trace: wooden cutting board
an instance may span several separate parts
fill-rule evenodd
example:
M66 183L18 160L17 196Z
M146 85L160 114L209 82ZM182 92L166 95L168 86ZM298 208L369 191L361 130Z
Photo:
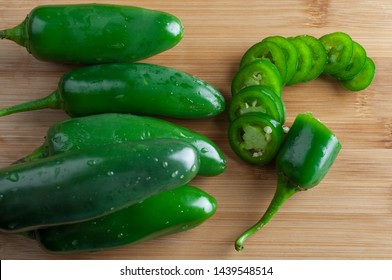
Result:
M345 31L364 46L377 65L377 75L373 83L367 90L356 93L346 91L332 79L326 77L307 83L284 88L284 99L287 109L287 126L291 124L297 114L310 111L334 131L343 144L343 149L329 173L319 186L309 191L295 195L263 230L249 239L243 252L237 254L232 244L239 234L258 220L270 202L275 189L276 177L274 168L250 166L238 159L230 149L226 134L228 124L225 114L207 120L171 120L206 135L216 142L227 157L227 171L220 176L209 178L197 178L192 183L216 197L220 208L212 218L196 229L136 245L101 252L65 255L52 255L42 250L34 241L15 235L0 233L0 259L392 259L392 106L391 83L392 57L392 2L388 0L345 0L259 1L255 0L241 1L228 0L136 1L105 1L118 4L128 4L166 11L177 15L185 25L185 36L178 46L145 61L177 68L195 75L215 85L229 102L231 80L238 67L241 56L250 46L265 37L272 35L292 36L308 34L318 37L334 31ZM71 68L67 66L37 61L22 48L10 41L0 41L0 105L3 107L45 96L56 88L59 77ZM0 117L0 167L4 167L26 154L42 143L47 128L54 122L68 118L63 112L43 110ZM8 1L0 0L0 29L7 28L20 22L35 5L61 3L68 1ZM92 2L79 0L68 3Z

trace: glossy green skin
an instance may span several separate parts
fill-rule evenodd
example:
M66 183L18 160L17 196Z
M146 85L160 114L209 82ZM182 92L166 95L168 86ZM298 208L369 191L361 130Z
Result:
M285 106L281 97L270 89L266 87L262 86L250 86L243 89L238 93L231 98L228 110L229 122L233 121L239 116L248 113L256 112L260 113L264 113L270 116L274 119L282 124L285 122L285 117L286 111Z
M132 64L110 64L90 66L76 69L65 74L61 80L57 92L63 109L71 116L82 116L109 112L158 115L183 118L198 118L215 116L222 112L225 106L224 98L216 88L202 80L176 69L151 64L136 63Z
M152 64L140 63L129 64L125 63L117 63L88 66L77 68L67 73L61 78L57 90L48 96L43 98L5 108L0 110L0 116L22 112L47 108L62 109L72 117L92 115L106 113L127 113L147 115L157 115L181 118L194 119L211 117L220 114L225 108L225 100L221 93L210 84L194 76L176 69Z
M325 177L336 158L341 148L341 144L334 134L325 125L315 118L309 113L305 114L299 114L296 118L277 156L276 163L279 176L286 179L291 186L300 189L308 189L317 185Z
M251 164L265 165L271 162L275 157L283 141L284 136L283 129L280 123L263 113L249 113L240 116L230 123L228 133L229 142L232 149L237 156L243 160ZM264 129L268 126L271 130L270 137L272 138L261 148L259 147L261 142L266 140L261 140L260 136L265 137ZM250 138L246 138L246 129L250 127L257 132L256 136L252 134ZM257 149L254 145L258 145ZM261 155L257 154L261 151Z
M136 143L127 143L103 146L98 149L94 147L61 154L32 162L17 164L0 170L0 194L1 200L0 229L4 231L22 231L59 224L71 223L95 218L123 208L138 202L154 194L180 186L187 183L196 176L199 168L199 160L198 153L193 146L186 142L173 139L155 139L140 141Z
M45 143L32 154L27 156L24 160L28 160L50 156L68 151L111 144L133 141L161 138L169 138L182 140L191 144L198 150L200 157L200 167L198 175L213 176L223 173L226 167L226 161L225 157L219 148L209 138L194 131L167 121L152 117L142 116L137 116L126 114L101 114L98 115L68 119L54 124L49 128L47 133Z
M47 250L54 252L68 252L91 251L102 250L141 242L184 231L189 230L199 225L211 217L216 211L217 207L217 203L215 199L207 193L197 188L187 185L149 197L141 202L100 218L84 222L41 229L36 231L36 237L40 245Z
M71 64L94 64L116 62L132 62L149 57L174 47L183 37L183 26L180 20L171 14L137 7L103 4L78 4L74 5L55 5L39 6L32 10L23 23L11 30L7 31L4 37L15 41L25 47L35 57L40 60ZM19 32L19 36L14 35Z

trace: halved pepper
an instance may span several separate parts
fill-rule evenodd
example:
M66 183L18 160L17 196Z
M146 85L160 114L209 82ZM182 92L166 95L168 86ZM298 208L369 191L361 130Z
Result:
M309 113L305 113L297 116L276 158L277 173L278 179L277 188L274 196L268 208L265 213L259 221L239 236L235 243L235 248L238 252L243 249L243 244L245 240L258 231L270 221L287 199L299 191L308 190L319 184L329 171L341 148L340 142L328 127L315 118Z

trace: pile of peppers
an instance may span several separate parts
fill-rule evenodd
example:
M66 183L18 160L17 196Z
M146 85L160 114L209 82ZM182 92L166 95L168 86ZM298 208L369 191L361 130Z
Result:
M61 77L56 90L43 98L1 109L0 116L47 108L62 110L72 118L53 124L48 130L43 144L10 166L0 169L0 230L24 235L33 238L44 248L52 252L96 251L131 244L191 229L206 221L216 212L217 202L210 194L189 184L195 176L217 176L225 171L226 159L218 147L204 135L161 119L156 116L192 119L198 119L216 116L225 110L225 101L220 92L210 84L190 74L168 67L138 62L175 46L183 38L183 26L180 20L171 14L137 7L104 4L41 5L32 10L23 22L12 28L0 31L0 38L14 41L39 60L78 65ZM259 221L239 236L235 242L235 250L242 251L246 239L266 225L287 199L297 192L310 189L319 184L328 172L341 148L341 143L328 127L310 113L298 114L290 129L285 126L286 109L282 96L282 87L313 80L323 74L335 76L348 90L357 91L367 88L375 76L375 66L361 45L342 32L334 32L318 39L309 35L285 38L281 36L268 37L249 48L242 58L239 69L231 84L232 96L228 109L230 146L239 157L250 164L265 165L275 161L277 173L277 189L269 207Z
M235 242L235 249L240 252L243 248L245 240L255 233L268 223L287 199L297 192L310 189L319 184L328 172L336 158L342 146L340 142L330 129L310 113L298 114L290 128L284 126L286 111L282 96L283 87L313 80L324 74L335 77L345 88L351 91L358 91L366 89L372 82L375 76L376 68L372 59L368 57L363 46L353 40L348 34L341 32L334 32L323 36L318 39L310 35L301 35L294 37L270 36L251 46L242 56L239 69L233 77L231 88L232 96L228 107L228 118L230 122L228 132L229 142L232 149L239 158L250 164L263 165L275 162L277 173L277 188L274 196L268 208L259 221L239 236Z
M207 137L189 129L156 117L159 116L189 119L200 119L216 116L225 110L225 100L219 91L210 84L190 74L163 66L136 62L174 47L183 37L183 24L172 14L136 7L104 4L41 5L32 10L23 22L15 27L0 31L0 38L15 41L39 60L78 65L60 78L57 89L46 97L0 110L0 116L26 111L48 108L64 110L71 118L53 124L48 130L43 144L10 166L0 169L0 230L32 237L45 249L52 252L97 251L139 242L191 229L209 219L217 210L217 200L207 192L188 184L197 176L217 176L225 171L226 159L218 147Z

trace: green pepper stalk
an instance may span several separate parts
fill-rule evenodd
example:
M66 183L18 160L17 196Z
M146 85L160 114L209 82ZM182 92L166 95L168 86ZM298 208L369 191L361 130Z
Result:
M258 231L269 222L285 202L286 200L299 191L307 190L319 184L328 172L336 158L341 148L341 144L334 134L323 124L309 113L305 113L297 116L277 156L276 161L278 181L275 194L266 212L258 222L239 236L235 242L235 250L242 251L245 240Z

